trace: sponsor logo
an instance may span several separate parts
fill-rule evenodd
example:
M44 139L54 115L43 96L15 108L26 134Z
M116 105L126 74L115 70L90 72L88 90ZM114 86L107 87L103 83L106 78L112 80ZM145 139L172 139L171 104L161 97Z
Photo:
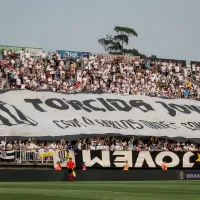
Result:
M185 178L185 175L183 171L182 170L179 174L179 179L182 180Z
M198 173L188 173L187 175L186 173L186 178L189 179L200 179L200 174Z

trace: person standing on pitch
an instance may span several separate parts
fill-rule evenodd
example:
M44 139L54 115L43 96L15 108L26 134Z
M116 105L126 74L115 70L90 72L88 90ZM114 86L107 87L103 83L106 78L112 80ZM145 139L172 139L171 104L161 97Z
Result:
M124 171L125 169L125 171L129 170L129 166L128 161L125 161Z
M67 163L67 165L69 176L69 180L72 181L73 179L73 171L75 167L75 163L71 160L73 159L71 157Z
M161 166L161 169L165 171L168 170L166 162L164 161Z

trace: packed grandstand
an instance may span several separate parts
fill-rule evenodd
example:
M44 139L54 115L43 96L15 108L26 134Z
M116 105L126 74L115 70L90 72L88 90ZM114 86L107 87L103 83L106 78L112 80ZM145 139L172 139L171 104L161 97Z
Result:
M193 63L186 65L186 62L176 60L143 59L136 57L129 57L125 59L119 56L111 56L109 60L106 56L88 53L83 55L69 56L69 54L64 54L59 51L52 53L47 53L40 50L36 57L31 55L30 50L22 49L16 52L9 48L2 48L1 54L0 71L0 89L3 90L15 89L20 90L29 90L34 91L49 90L54 92L73 93L97 91L119 95L142 95L160 97L192 99L200 99L199 79L200 71L200 65ZM63 153L62 158L66 158L69 151L73 150L75 152L79 150L103 150L118 151L122 150L137 151L199 151L199 145L189 141L185 143L170 139L163 139L156 137L151 137L147 138L141 137L90 137L72 141L63 140L54 142L38 141L31 137L28 141L2 141L0 145L0 150L15 150L15 162L24 160L24 162L39 161L44 158L47 162L51 161L55 151L59 149Z
M76 55L76 57L61 53L57 51L53 53L47 53L41 50L38 56L36 57L31 56L30 50L22 49L16 53L8 47L9 48L2 48L2 58L0 66L0 74L1 80L0 89L26 89L35 91L36 90L49 90L59 92L71 93L89 91L101 91L109 93L127 95L139 95L164 96L172 98L185 98L200 99L199 81L200 65L193 63L186 66L186 62L182 62L177 60L141 59L137 57L130 56L129 59L124 60L116 56L115 59L105 59L105 57L92 54Z

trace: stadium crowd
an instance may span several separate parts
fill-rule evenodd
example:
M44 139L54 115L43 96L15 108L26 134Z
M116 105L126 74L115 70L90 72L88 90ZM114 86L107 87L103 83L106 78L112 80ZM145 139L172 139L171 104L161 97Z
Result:
M36 58L31 57L29 51L22 51L18 54L9 50L3 49L2 54L3 59L0 63L0 76L1 80L0 85L0 89L26 89L35 91L36 90L49 90L57 92L62 92L71 93L87 91L102 91L115 94L129 95L127 94L136 95L165 96L172 98L190 98L195 99L200 98L200 89L198 84L200 72L200 66L195 64L185 66L180 62L152 60L137 59L127 63L122 62L117 59L111 62L106 62L104 58L99 59L97 56L93 55L86 57L74 59L73 57L68 58L67 55L61 56L59 52L54 53L52 54L43 52L40 57ZM196 81L192 81L194 76Z
M50 143L37 141L34 138L24 142L24 141L7 142L1 141L0 150L6 149L7 150L11 150L13 149L18 150L20 149L26 151L37 152L35 151L42 152L54 152L56 149L69 151L70 150L76 151L81 150L104 150L119 151L123 150L138 151L200 151L200 146L197 144L192 144L191 142L185 143L181 143L177 141L170 140L154 137L141 138L133 136L129 138L109 137L105 138L101 137L94 137L76 141L66 141L63 139L58 142L48 142Z

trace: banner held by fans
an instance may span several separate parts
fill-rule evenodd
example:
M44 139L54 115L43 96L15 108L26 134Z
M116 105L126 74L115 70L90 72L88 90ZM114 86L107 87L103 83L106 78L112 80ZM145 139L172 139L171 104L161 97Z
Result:
M125 96L118 96L111 94L87 94L83 93L77 94L68 94L48 92L34 92L33 91L10 91L0 94L0 131L3 136L54 136L74 135L83 134L102 134L109 133L127 135L156 136L181 137L190 138L200 138L200 101L182 99L169 99L155 98L144 96L131 95Z

